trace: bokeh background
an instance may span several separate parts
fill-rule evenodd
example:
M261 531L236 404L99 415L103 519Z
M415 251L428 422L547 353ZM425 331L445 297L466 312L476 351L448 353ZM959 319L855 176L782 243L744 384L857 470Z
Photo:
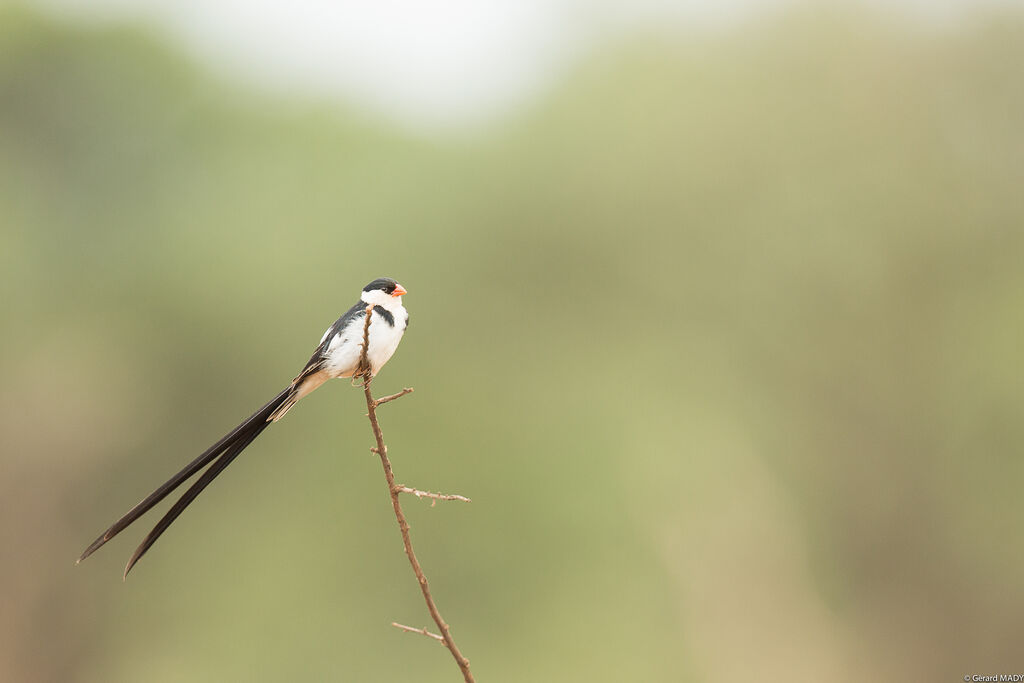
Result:
M450 3L429 12L398 3L367 19L356 6L307 8L308 51L301 31L280 38L265 3L221 5L214 18L129 2L54 2L0 7L0 280L2 287L0 678L4 681L458 681L450 655L428 639L395 631L389 622L430 625L393 519L359 391L333 382L272 428L189 509L122 584L122 565L159 514L152 514L77 568L73 559L114 519L283 386L367 280L391 274L409 289L410 333L375 385L379 394L414 385L416 393L380 411L399 481L473 497L471 506L405 500L416 548L456 638L481 681L962 680L963 675L1020 672L1024 610L1022 347L1024 316L1024 9L1017 3L780 4L731 2L726 10L556 2L557 15ZM430 35L440 27L443 56L431 63Z

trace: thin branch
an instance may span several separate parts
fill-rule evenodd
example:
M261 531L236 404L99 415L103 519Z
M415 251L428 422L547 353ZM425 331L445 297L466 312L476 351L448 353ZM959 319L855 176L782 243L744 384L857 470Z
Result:
M375 399L374 404L375 406L379 406L402 397L403 396L414 391L414 388L404 388L403 390L395 394L384 397L379 399Z
M399 484L395 485L399 493L406 493L414 495L418 498L426 497L433 500L432 507L437 500L450 501L473 502L468 498L460 495L435 493L416 489Z
M363 334L363 347L361 352L359 370L363 377L363 386L368 412L368 416L376 442L375 452L380 457L394 511L401 533L407 557L417 578L422 593L431 616L441 633L440 639L452 654L462 672L466 683L475 683L469 667L469 662L462 654L452 638L449 627L442 617L432 597L427 580L412 547L408 524L399 500L400 489L396 486L392 468L376 414L376 408L380 403L373 398L370 388L373 377L367 355L372 306L367 306ZM412 390L408 389L380 400L393 400ZM424 630L424 635L435 636Z
M437 640L440 644L445 645L444 640L440 635L430 632L425 628L416 628L400 624L393 621L391 625L407 632L416 633L421 634L430 638Z

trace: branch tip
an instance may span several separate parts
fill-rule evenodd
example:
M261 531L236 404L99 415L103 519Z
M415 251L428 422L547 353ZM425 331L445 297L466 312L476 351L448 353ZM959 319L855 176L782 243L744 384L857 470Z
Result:
M469 498L455 494L448 494L436 493L416 489L400 484L396 484L394 490L399 493L405 493L414 495L418 498L428 498L432 499L432 507L438 500L447 501L473 502Z
M404 625L396 622L392 622L392 626L409 633L415 633L423 635L433 639L444 645L445 645L443 637L429 631L425 628L417 628Z

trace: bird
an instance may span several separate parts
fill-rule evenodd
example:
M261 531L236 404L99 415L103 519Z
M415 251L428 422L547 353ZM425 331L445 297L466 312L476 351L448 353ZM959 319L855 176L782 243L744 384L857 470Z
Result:
M364 377L364 382L375 376L394 354L408 326L409 316L401 301L407 290L394 279L382 276L363 287L358 301L327 329L306 365L287 387L127 512L86 548L75 564L80 563L156 505L179 486L208 466L206 470L165 514L133 553L124 570L125 580L134 566L186 507L248 446L272 423L278 421L301 399L332 378ZM364 332L369 337L365 356L369 374L363 363ZM370 313L369 329L365 330L367 309Z

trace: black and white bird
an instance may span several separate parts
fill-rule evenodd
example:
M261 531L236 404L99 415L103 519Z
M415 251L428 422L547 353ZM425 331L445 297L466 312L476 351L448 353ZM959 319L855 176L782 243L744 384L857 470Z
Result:
M85 550L77 562L82 561L161 501L166 496L209 464L209 467L168 511L134 552L125 569L125 577L135 564L188 505L267 427L284 416L296 402L332 378L348 378L360 374L366 311L372 305L366 357L371 375L375 376L396 350L408 325L408 314L402 303L402 296L408 292L392 278L378 278L364 287L358 301L325 332L318 346L305 366L291 384L120 518Z

